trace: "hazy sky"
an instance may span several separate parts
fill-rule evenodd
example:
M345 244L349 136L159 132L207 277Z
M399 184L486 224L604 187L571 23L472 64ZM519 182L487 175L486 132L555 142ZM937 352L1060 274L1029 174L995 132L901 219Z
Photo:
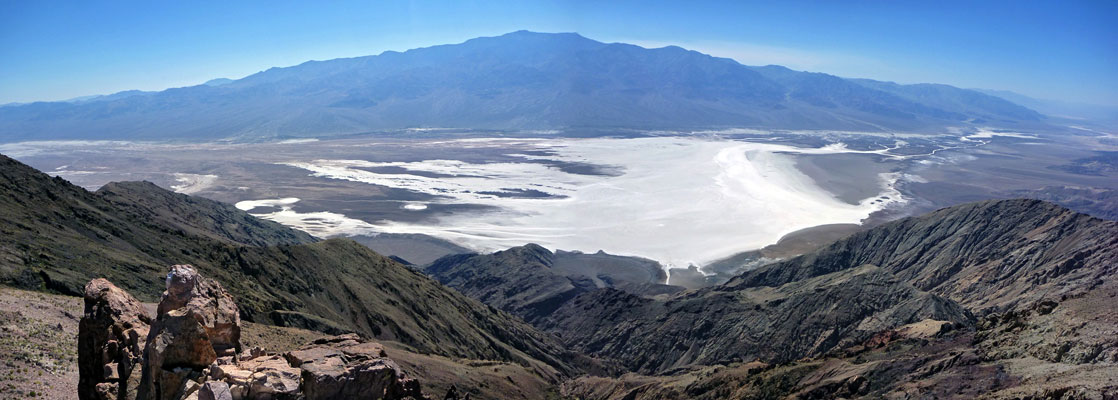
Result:
M593 1L535 2L425 1L329 2L247 1L42 1L0 1L0 103L60 99L132 89L154 90L197 84L216 77L239 78L275 66L288 66L306 61L366 55L460 41L479 36L492 36L522 29L546 32L577 32L595 40L628 42L648 47L674 44L753 65L778 64L797 69L910 83L927 82L1016 91L1030 96L1118 105L1118 1L963 1L823 1L727 2Z

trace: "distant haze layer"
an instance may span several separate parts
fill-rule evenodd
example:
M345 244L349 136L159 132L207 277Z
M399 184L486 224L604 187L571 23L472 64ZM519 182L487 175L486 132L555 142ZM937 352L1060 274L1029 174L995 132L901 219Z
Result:
M648 257L674 267L701 264L742 251L770 245L789 232L824 224L856 223L891 203L903 201L900 195L892 186L896 179L891 173L874 176L882 191L855 204L840 201L794 167L795 154L882 153L878 151L854 151L837 144L821 148L804 148L775 144L675 137L627 139L567 139L519 143L540 150L521 156L533 163L471 163L452 159L385 163L360 160L320 160L284 163L303 169L317 177L346 180L415 191L439 196L435 202L492 206L496 211L458 213L416 223L381 221L373 223L353 220L334 213L301 213L291 210L297 199L244 201L237 206L263 217L304 229L320 236L382 232L428 234L484 251L493 251L532 242L554 249L607 252ZM561 163L600 166L600 171L582 171L555 167ZM489 140L463 140L447 144L457 146L488 146ZM423 209L424 203L408 203L404 209ZM259 207L281 207L261 214Z

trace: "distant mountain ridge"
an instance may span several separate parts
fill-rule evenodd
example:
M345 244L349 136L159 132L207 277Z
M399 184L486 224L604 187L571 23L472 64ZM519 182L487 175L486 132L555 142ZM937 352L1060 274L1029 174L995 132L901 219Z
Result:
M1040 112L1051 117L1065 118L1082 121L1086 120L1096 122L1113 124L1118 121L1118 106L1048 99L1036 98L1010 91L982 89L970 89L975 91L1002 98Z
M61 139L194 140L288 136L320 136L422 127L509 129L695 129L729 127L939 132L948 127L987 126L1012 127L1044 127L1042 114L995 96L944 85L905 85L795 71L779 66L754 67L673 46L651 49L620 43L602 43L571 33L537 33L521 31L500 36L477 38L465 42L362 57L307 62L296 66L270 69L233 81L217 79L198 86L169 89L158 93L130 91L71 102L44 102L0 107L0 141Z

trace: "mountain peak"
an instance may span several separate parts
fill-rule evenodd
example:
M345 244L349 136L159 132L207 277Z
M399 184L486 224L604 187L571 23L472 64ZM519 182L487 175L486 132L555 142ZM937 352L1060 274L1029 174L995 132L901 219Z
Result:
M216 78L205 82L201 85L210 86L221 86L233 82L234 80L227 78Z
M486 49L490 50L503 48L507 46L523 51L534 52L582 50L604 45L603 43L587 38L577 33L571 32L551 33L520 30L497 36L487 37L480 37L468 40L459 45L434 46L438 48L463 46L469 49L479 45L484 45Z
M499 37L531 37L538 38L549 37L556 38L560 37L569 38L579 38L589 40L577 32L540 32L525 30L519 30L511 32L498 36Z

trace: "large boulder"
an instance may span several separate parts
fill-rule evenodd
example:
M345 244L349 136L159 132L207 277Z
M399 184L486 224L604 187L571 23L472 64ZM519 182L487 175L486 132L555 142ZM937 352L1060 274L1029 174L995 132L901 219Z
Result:
M240 316L238 308L232 297L217 281L202 277L191 265L174 265L166 279L166 289L156 312L161 316L174 310L189 309L205 330L218 355L232 355L240 350Z
M240 322L239 311L232 298L218 282L201 276L190 265L174 265L166 278L166 289L157 310L157 316L147 338L140 393L141 398L154 400L177 399L194 394L207 377L204 371L220 356L233 356L240 350Z
M81 400L135 399L140 378L139 374L145 340L148 335L151 319L139 301L123 290L104 279L94 279L84 287L84 313L79 323L78 348L79 381L78 396Z
M298 350L283 355L291 365L301 369L304 396L309 400L330 399L388 399L423 398L417 381L407 378L398 365L386 356L383 346L350 334L320 339Z

